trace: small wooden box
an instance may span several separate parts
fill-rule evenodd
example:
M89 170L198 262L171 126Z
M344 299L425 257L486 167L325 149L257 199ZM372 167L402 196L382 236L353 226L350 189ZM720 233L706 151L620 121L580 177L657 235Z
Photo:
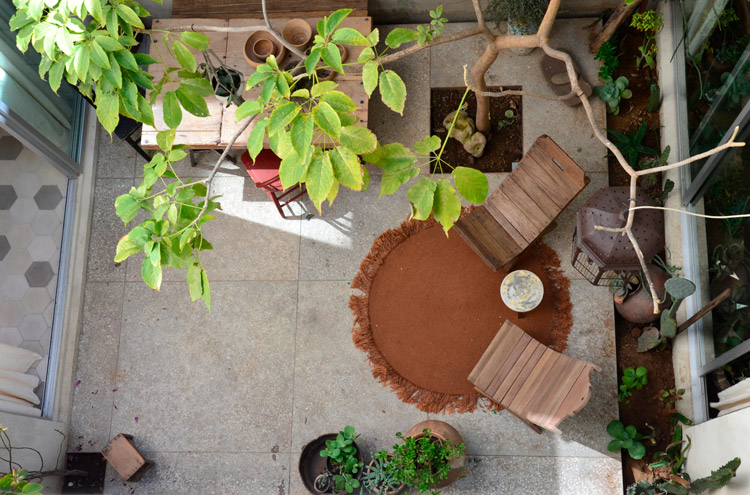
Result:
M145 460L135 447L129 442L134 438L130 435L120 433L112 440L107 444L101 452L104 457L124 480L128 482L136 482L140 480L144 473L154 466L154 462L149 460Z

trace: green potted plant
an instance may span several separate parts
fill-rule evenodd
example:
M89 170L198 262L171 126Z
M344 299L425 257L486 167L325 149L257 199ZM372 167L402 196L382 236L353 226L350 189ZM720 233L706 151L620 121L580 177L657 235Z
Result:
M493 21L498 25L503 21L507 21L508 25L508 33L515 35L530 35L536 33L540 25L549 4L549 0L490 0L485 11L488 20ZM533 50L533 48L513 48L512 51L518 55L529 55Z
M357 445L354 441L360 435L356 435L354 427L350 426L346 426L343 430L338 433L334 439L326 440L326 448L320 452L320 456L326 458L326 466L327 470L333 477L333 487L334 493L351 493L360 486L361 469L363 465L362 456Z
M390 460L386 467L386 472L393 476L396 481L410 488L415 488L421 493L429 492L434 495L440 492L435 489L446 486L457 480L464 471L465 461L465 446L459 433L452 427L446 423L438 421L425 421L411 428L406 435L399 432L396 436L404 443L394 445ZM381 451L377 455L382 458L390 454L385 451Z
M397 495L403 492L406 486L396 478L394 470L390 468L391 460L393 455L381 450L378 454L372 454L372 460L366 468L361 479L361 484L364 491L372 494Z

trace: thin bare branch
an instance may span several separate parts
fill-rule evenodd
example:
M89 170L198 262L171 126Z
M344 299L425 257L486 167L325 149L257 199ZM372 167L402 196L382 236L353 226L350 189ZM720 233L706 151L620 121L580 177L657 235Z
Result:
M266 0L262 0L262 8L264 19L266 26L267 30L281 43L292 53L297 57L303 60L307 57L305 54L297 48L292 45L283 38L279 33L275 31L271 25L267 12Z
M710 215L687 211L675 208L654 206L637 206L629 209L633 210L646 209L651 209L676 212L681 214L685 214L691 216L709 219L713 219L720 220L729 219L750 218L750 214L721 215Z
M444 35L434 39L430 42L420 45L415 43L407 48L383 57L380 61L382 64L386 64L395 61L424 49L434 46L455 41L477 35L482 33L482 29L478 26L476 27L448 35Z
M735 138L740 127L736 126L729 140L725 143L705 152L693 156L681 161L658 167L638 171L635 173L639 176L665 171L681 167L685 165L705 158L731 147L745 147L745 142L736 142Z

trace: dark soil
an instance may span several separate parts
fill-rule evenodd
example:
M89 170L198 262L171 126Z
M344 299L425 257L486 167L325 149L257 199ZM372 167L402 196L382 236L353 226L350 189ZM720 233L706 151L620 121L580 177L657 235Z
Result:
M626 135L636 130L644 119L647 123L647 131L642 144L654 149L661 150L659 139L660 125L658 112L648 113L646 109L649 98L651 81L658 83L656 71L642 65L640 70L636 68L636 55L643 40L643 34L626 26L620 28L616 33L615 37L619 42L620 65L613 76L613 80L625 75L629 82L628 89L632 90L633 96L629 99L621 99L619 115L607 114L607 128L611 129ZM611 186L622 186L629 185L629 177L614 157L610 156L608 161L609 175L609 182ZM658 194L661 190L661 173L652 187L644 187L641 180L638 185L651 194Z
M480 158L476 158L465 151L461 143L454 139L450 139L443 152L442 159L453 167L461 166L474 168L484 172L511 172L513 163L521 159L523 150L522 105L521 96L509 96L501 98L490 98L491 130L484 153ZM431 88L431 135L437 135L443 140L448 133L443 126L444 118L458 108L466 88ZM470 91L465 100L468 105L468 114L473 119L476 114L476 99L474 93ZM513 110L515 116L510 124L500 127L499 122L507 120L504 113L508 110ZM507 87L489 87L489 91L500 91L504 89L520 90L521 87L509 86ZM432 172L441 172L433 165Z
M647 464L653 462L654 452L665 451L671 440L672 429L670 413L661 408L657 395L663 390L669 390L675 387L671 348L637 353L637 329L645 326L629 322L615 313L618 372L618 387L625 368L642 366L648 369L648 384L640 391L634 391L629 404L620 403L619 411L620 421L626 425L634 425L641 434L651 434L647 424L655 429L655 444L644 441L648 452L641 461L634 461L624 450L622 455L624 488L636 482L635 473L639 471L648 472ZM646 67L636 68L636 55L643 40L643 34L628 27L627 23L616 32L615 39L619 41L620 64L612 79L625 75L634 96L626 100L621 100L619 115L607 114L607 128L626 135L635 131L645 120L648 129L642 144L660 151L660 125L658 112L650 113L645 110L649 99L651 82L658 82L656 71ZM610 156L608 162L610 186L629 186L630 178L614 157ZM652 196L658 196L661 191L661 173L650 185L644 183L642 178L638 185Z
M88 453L67 453L67 470L79 470L87 472L87 476L65 476L62 491L63 494L100 494L104 492L104 480L106 468L106 461L102 455L98 452Z
M658 396L662 390L668 390L675 387L671 348L640 353L637 352L637 339L633 333L633 329L645 326L628 322L617 314L615 320L618 369L618 380L621 380L624 368L643 366L648 370L648 383L640 391L634 390L629 404L621 403L619 408L620 420L624 425L634 425L641 434L651 434L647 424L655 428L655 444L643 441L647 448L647 454L643 459L648 463L652 462L654 452L665 451L671 440L671 424L670 413L660 407ZM638 462L634 461L623 451L623 478L625 487L635 482L633 468L642 468Z

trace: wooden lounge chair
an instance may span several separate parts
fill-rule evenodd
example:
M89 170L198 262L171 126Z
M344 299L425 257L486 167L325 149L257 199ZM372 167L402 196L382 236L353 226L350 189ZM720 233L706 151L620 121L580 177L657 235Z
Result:
M510 321L506 320L468 377L476 390L513 413L535 431L541 433L540 427L561 434L558 425L563 419L580 411L588 401L590 394L590 375L592 370L601 371L599 367L591 363L569 357L543 345Z
M516 259L527 247L552 226L555 219L589 182L583 171L550 137L543 135L538 138L513 171L483 205L477 207L470 213L462 216L455 225L455 229L480 257L495 271L501 268L505 271L509 271Z

